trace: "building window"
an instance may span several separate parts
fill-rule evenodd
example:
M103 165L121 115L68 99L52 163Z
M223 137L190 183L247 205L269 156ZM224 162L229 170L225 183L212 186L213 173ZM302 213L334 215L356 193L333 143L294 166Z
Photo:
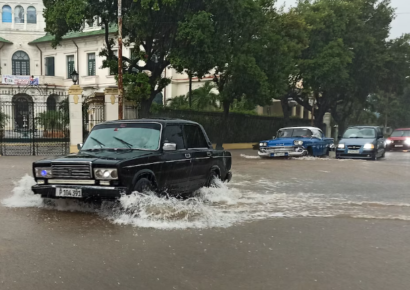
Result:
M18 51L12 55L12 74L15 75L30 75L30 59L26 52L20 51Z
M24 10L22 6L16 6L14 10L15 22L16 23L24 23Z
M70 79L71 79L71 75L74 70L74 55L71 55L67 56L67 78Z
M56 111L57 107L56 102L56 100L54 96L49 96L47 99L47 111Z
M118 57L118 51L117 50L113 50L113 54L117 57ZM115 75L115 71L113 71L110 67L110 75Z
M2 22L5 23L11 23L12 21L12 16L11 7L7 5L6 5L2 7Z
M55 76L55 68L54 57L46 57L45 60L45 75L48 76Z
M88 55L87 53L88 59L88 76L94 76L95 74L95 53L89 53Z
M36 9L32 6L31 6L27 8L27 23L37 24L36 23Z

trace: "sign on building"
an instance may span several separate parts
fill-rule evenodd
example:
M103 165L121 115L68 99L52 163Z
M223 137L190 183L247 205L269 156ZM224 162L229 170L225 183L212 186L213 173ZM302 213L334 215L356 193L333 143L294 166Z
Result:
M26 76L6 75L2 75L2 82L3 84L18 85L39 85L39 76Z

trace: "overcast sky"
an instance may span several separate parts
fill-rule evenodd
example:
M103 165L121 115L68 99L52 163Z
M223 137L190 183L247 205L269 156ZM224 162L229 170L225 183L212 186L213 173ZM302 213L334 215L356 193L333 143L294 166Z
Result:
M391 34L391 38L395 38L400 36L404 33L410 33L410 0L391 0L392 6L396 8L396 12L397 16L395 20L393 21L392 25ZM277 5L281 5L285 3L287 7L292 6L296 3L296 0L277 0Z

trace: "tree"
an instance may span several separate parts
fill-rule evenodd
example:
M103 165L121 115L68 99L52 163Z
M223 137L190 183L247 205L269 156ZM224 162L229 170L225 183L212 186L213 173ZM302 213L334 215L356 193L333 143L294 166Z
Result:
M0 112L0 130L4 129L4 127L8 124L9 118L10 117L6 114L2 112Z
M150 107L155 96L169 84L170 80L162 76L163 70L171 64L170 58L174 49L182 46L177 39L179 26L187 20L187 15L193 15L204 10L205 1L175 0L122 0L123 24L123 35L126 46L133 46L132 57L123 57L125 97L140 103L140 115L145 118L149 113ZM117 1L99 0L44 0L45 9L44 14L47 32L55 36L53 43L54 48L60 43L64 35L71 31L80 31L85 20L99 17L105 30L105 49L101 52L101 56L106 56L107 60L103 62L103 67L108 67L115 72L119 72L116 63L117 59L112 48L115 42L109 35L111 24L117 23Z
M192 108L192 81L194 76L200 79L212 69L214 65L214 55L212 38L213 38L215 31L212 22L212 16L209 12L201 11L197 14L186 16L186 21L180 24L177 38L179 46L172 51L171 60L172 65L176 70L178 72L186 72L189 79L189 90L188 94L189 100L189 108Z
M219 95L214 92L215 86L212 82L208 81L201 87L192 91L192 106L189 105L189 94L175 97L169 100L168 106L173 109L186 109L191 108L196 110L209 111L214 111L220 109L220 104Z

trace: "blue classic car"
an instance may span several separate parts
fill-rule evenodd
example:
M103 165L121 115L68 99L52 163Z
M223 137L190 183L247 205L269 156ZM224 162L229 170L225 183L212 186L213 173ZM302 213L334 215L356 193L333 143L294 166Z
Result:
M329 151L334 149L334 141L331 137L326 139L321 129L314 127L289 127L280 129L277 134L272 140L262 141L259 144L259 156L264 157L294 157L310 155L311 156L321 156L328 155Z

